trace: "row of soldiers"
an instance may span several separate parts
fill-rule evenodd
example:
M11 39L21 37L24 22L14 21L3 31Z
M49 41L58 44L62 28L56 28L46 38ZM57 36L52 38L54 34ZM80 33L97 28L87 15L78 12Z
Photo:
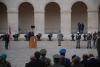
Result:
M95 47L96 46L97 34L95 31L93 34L89 33L87 34L83 34L84 41L87 41L87 48L91 48L91 42L93 39L93 46ZM79 33L76 34L76 41L77 43L76 48L80 48L80 41L82 37L80 36L83 36ZM75 35L73 34L70 36L72 37L72 41L74 41L75 39Z

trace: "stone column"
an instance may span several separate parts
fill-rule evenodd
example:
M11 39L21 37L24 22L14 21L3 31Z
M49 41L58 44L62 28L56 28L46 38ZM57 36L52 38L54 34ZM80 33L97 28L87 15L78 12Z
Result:
M34 17L35 23L34 22L35 27L35 34L41 33L44 34L44 27L45 27L44 23L45 25L44 20L44 12L42 11L35 11L34 14L35 19Z
M70 35L71 31L71 11L62 11L61 14L61 33L63 33L65 37L68 37Z
M11 30L11 32L13 35L14 33L18 33L18 12L15 12L15 11L8 11L8 27L10 27ZM9 29L9 28L8 29Z
M98 30L98 11L88 11L88 32L92 33L93 32L97 32Z

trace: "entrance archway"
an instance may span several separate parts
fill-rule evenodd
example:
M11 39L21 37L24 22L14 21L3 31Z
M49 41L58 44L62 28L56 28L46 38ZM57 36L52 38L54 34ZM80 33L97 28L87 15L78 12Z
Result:
M60 12L60 8L58 4L54 2L50 2L50 3L46 5L45 10L45 33L58 33L61 28L61 25L60 27L61 23Z
M88 25L87 20L87 8L86 4L85 4L82 2L75 2L77 3L73 4L72 8L71 19L71 32L74 33L78 32L78 23L84 24L84 31L86 34L87 30L87 25L88 27L87 23Z
M34 25L34 9L32 5L33 4L27 3L29 2L26 2L22 3L19 7L19 32L22 33L28 32L31 31L31 25Z
M8 27L7 16L7 9L6 5L0 2L0 33L4 33L8 31Z

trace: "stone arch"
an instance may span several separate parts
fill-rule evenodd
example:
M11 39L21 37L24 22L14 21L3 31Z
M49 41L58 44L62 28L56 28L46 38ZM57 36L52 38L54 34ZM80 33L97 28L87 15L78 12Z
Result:
M8 31L8 27L7 16L7 8L5 4L1 2L0 3L0 33L4 33Z
M33 4L27 3L29 2L25 2L20 5L18 11L19 9L19 32L22 33L28 32L31 31L31 25L34 25L34 9L32 5Z
M88 22L87 17L88 19L87 12L87 5L83 2L79 1L75 3L72 5L71 11L72 9L71 16L71 32L73 33L78 32L78 23L81 22L79 23L84 24L84 31L86 34L87 30L87 25L88 27L87 23L88 25L87 20Z
M51 2L47 4L45 8L45 33L52 33L50 32L54 33L58 33L61 28L61 20L60 11L60 7L57 3L53 2Z

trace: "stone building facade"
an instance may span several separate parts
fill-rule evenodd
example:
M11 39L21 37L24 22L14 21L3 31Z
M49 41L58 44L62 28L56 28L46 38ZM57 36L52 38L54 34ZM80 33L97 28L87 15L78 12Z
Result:
M8 31L10 27L12 35L13 34L15 33L19 33L23 34L23 33L31 31L31 25L34 25L35 27L34 31L36 35L38 33L46 34L51 32L54 33L58 33L59 31L66 36L67 35L74 32L77 32L77 27L78 22L83 23L85 25L85 29L84 32L94 32L100 30L100 1L98 0L0 0L0 33L4 33Z

